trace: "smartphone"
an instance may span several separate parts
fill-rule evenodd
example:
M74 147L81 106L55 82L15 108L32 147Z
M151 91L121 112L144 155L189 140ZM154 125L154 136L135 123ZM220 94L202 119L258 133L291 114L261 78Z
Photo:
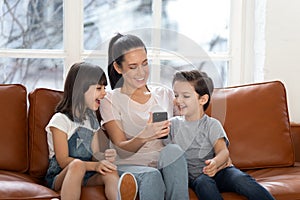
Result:
M168 113L166 112L153 112L152 116L153 118L153 122L158 122L163 121L168 119ZM160 138L158 139L165 139L169 136L165 136Z

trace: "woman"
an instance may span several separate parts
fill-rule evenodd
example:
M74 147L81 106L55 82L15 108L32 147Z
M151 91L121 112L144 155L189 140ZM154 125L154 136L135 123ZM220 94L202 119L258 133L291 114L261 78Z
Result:
M100 107L103 120L103 125L121 157L118 161L118 168L120 172L128 171L134 174L137 180L139 189L139 199L144 200L153 199L157 200L170 199L189 199L188 192L188 182L187 165L182 151L178 145L172 144L165 146L159 138L167 135L170 130L170 122L167 120L160 122L152 123L152 118L151 113L158 111L167 111L170 118L173 114L173 102L174 96L171 90L160 86L151 87L146 84L149 76L149 70L146 47L139 37L132 35L124 35L118 34L110 40L109 48L108 71L110 83L113 90L108 92L106 96L102 101Z

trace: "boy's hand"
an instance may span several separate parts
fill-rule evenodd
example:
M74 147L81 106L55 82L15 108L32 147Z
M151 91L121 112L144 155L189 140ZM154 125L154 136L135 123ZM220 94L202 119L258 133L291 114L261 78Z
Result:
M203 169L203 173L209 176L210 177L212 177L217 173L218 169L217 165L214 159L208 159L210 160L206 160L205 163L207 166L206 165Z
M227 161L228 162L226 162L218 168L218 172L219 171L223 169L228 167L233 166L233 164L231 158L229 157Z
M106 149L104 153L104 156L105 160L110 161L108 162L114 163L116 158L116 156L117 154L115 149Z

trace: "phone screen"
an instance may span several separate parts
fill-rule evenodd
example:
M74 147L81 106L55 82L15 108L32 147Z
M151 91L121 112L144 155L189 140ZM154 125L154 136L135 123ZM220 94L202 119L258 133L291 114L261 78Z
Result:
M153 122L158 122L163 121L168 119L168 115L167 112L154 112L153 115ZM160 138L158 139L165 139L169 136L165 136Z
M158 122L163 121L168 119L168 115L167 112L154 112L153 115L153 122Z

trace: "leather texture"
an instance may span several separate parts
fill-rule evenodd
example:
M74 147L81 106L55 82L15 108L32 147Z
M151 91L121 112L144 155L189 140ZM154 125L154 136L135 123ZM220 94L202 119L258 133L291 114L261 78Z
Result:
M211 111L211 115L221 121L228 136L230 143L229 149L232 160L236 167L243 169L247 169L271 167L281 167L292 166L294 162L294 153L290 131L290 126L286 100L286 92L282 83L278 81L273 82L247 85L215 90L212 98Z
M219 89L215 89L212 97L212 101L207 113L221 121L227 133L230 142L229 151L234 164L251 175L261 184L271 192L277 200L300 199L300 124L290 123L288 112L285 87L280 81L273 81ZM45 127L53 114L56 105L64 93L59 91L43 88L39 88L27 94L26 88L19 84L0 85L0 112L0 199L45 199L58 198L60 194L44 186L43 178L48 166L48 152ZM103 185L94 187L83 187L81 196L82 200L105 200L104 189ZM224 200L240 200L245 198L233 193L223 193ZM197 199L195 193L190 190L190 199ZM103 134L103 141L108 141Z
M31 176L38 178L42 178L44 177L48 167L48 156L44 155L48 155L47 136L45 129L45 127L48 123L54 113L56 106L62 97L63 96L63 92L42 88L36 89L28 95L30 107L29 105L29 116L28 114L29 122L29 128L30 136L29 140L30 148L30 167L29 172Z
M25 87L21 85L17 84L12 84L8 85L0 85L0 112L1 110L0 119L0 169L18 172L24 172L29 168L28 161L28 148L27 113L27 97L26 99L27 92Z

